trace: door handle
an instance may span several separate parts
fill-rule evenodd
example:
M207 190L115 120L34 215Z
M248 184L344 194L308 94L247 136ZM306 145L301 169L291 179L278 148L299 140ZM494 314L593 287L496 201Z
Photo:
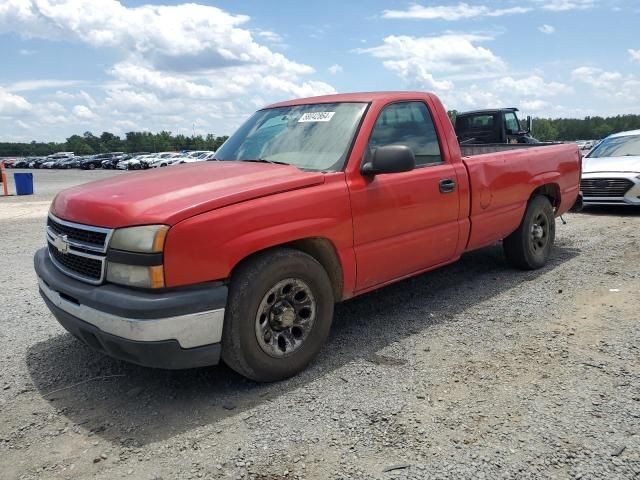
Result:
M450 193L456 190L456 183L454 180L450 179L442 179L439 183L439 189L441 193Z

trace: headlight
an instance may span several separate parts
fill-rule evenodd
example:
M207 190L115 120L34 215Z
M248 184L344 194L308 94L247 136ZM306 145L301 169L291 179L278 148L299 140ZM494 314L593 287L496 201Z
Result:
M149 225L124 228L115 230L109 243L109 251L107 255L107 281L118 284L143 288L164 288L163 251L166 237L169 227L165 225Z
M164 288L164 273L162 265L150 266L129 265L120 263L108 262L107 269L107 281L118 284L144 288Z
M150 225L125 228L115 230L111 239L109 246L114 249L132 252L145 253L161 253L164 248L164 243L169 226L164 225Z

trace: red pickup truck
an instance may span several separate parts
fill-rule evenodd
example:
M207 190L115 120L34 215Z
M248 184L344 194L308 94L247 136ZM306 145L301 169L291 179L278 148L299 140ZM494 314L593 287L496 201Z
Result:
M502 241L507 260L517 268L532 269L544 266L554 243L555 218L570 209L579 193L580 160L577 145L494 145L489 153L464 156L446 112L436 95L416 92L383 92L333 95L278 103L258 111L219 149L213 161L132 173L64 190L53 200L46 226L47 246L36 253L34 261L42 297L61 324L83 342L108 355L143 365L165 368L186 368L217 364L220 359L244 376L259 381L277 381L299 372L318 354L329 332L335 303L458 260L463 253Z

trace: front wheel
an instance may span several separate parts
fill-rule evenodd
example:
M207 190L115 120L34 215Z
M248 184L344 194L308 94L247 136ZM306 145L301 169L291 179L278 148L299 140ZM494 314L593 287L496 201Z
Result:
M233 274L225 314L222 345L222 357L227 365L245 377L261 382L276 381L291 377L304 369L319 352L328 335L333 317L334 298L330 280L325 270L313 257L294 249L280 249L260 254L239 267Z
M547 197L539 195L530 200L521 223L517 230L503 240L504 251L508 261L514 267L526 270L531 270L543 267L547 262L555 240L555 214L551 203Z

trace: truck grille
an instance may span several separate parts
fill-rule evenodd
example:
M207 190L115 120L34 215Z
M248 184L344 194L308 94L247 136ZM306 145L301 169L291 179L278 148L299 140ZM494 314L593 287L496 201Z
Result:
M48 247L50 256L58 268L62 267L61 270L66 273L73 272L74 276L81 277L92 282L100 282L102 279L103 264L104 260L100 260L82 256L71 253L61 253L56 247L49 243Z
M104 281L106 260L106 253L112 230L103 228L67 222L49 214L47 222L47 239L49 255L55 266L64 273L79 280L98 285Z
M589 178L587 179L582 179L580 183L580 188L585 198L592 197L624 197L625 193L635 184L631 180L622 178Z

